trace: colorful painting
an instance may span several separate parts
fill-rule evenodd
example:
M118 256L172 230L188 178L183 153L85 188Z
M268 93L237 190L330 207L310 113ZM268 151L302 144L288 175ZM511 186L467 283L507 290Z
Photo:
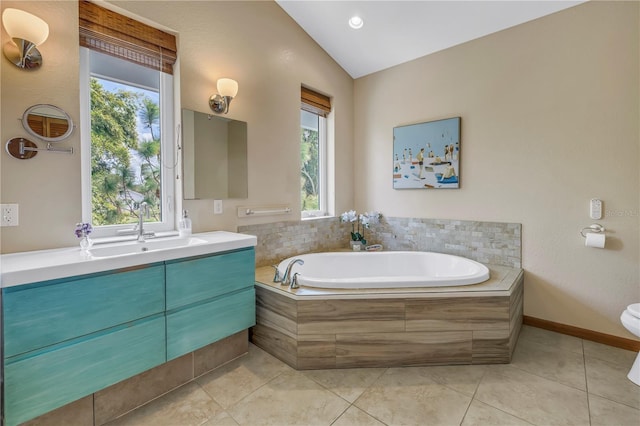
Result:
M393 133L394 137L393 150L393 189L459 189L460 139L460 117L446 119L410 125L395 127Z

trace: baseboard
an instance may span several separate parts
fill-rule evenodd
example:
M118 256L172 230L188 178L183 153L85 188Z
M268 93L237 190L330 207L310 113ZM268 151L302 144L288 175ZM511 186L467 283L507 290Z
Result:
M552 331L612 346L636 352L640 352L640 341L616 336L555 322L528 316L523 316L523 324Z

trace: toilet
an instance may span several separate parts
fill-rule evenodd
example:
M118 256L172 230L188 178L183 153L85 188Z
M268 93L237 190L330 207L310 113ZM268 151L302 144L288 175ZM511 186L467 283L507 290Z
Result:
M621 321L625 328L636 336L640 337L640 303L636 303L628 306L626 310L621 315ZM632 382L639 386L640 386L640 353L639 353L630 371L627 376Z

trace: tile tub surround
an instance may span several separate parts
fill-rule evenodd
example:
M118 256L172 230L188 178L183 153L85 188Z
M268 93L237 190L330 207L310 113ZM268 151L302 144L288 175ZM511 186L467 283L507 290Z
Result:
M510 362L522 323L523 307L523 273L522 269L491 265L491 278L487 282L470 286L421 289L327 290L302 287L294 290L271 281L273 274L269 266L256 269L256 326L251 329L250 335L253 343L298 370L331 368L390 367L444 364L486 364Z
M364 232L369 244L379 243L383 245L385 250L400 251L430 251L458 255L484 263L518 268L522 267L521 256L521 224L440 219L383 217L380 222ZM237 232L256 236L258 241L256 248L256 267L275 264L286 258L303 253L341 250L348 248L351 225L347 223L341 223L337 217L310 220L268 223L263 224L239 226Z
M388 250L399 251L405 250L414 251L431 251L456 255L468 258L486 264L499 265L517 268L522 267L521 254L521 243L522 225L517 223L487 222L439 219L402 218L388 217L370 230L371 240L381 244Z
M237 358L248 353L248 331L245 330L139 374L24 423L23 426L51 425L103 425L177 388L195 380L199 377Z

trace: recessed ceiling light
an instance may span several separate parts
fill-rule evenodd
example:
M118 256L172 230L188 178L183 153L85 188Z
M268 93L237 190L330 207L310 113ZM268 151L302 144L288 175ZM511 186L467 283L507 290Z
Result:
M349 26L354 29L359 29L363 27L364 23L363 19L358 16L354 16L349 19Z

